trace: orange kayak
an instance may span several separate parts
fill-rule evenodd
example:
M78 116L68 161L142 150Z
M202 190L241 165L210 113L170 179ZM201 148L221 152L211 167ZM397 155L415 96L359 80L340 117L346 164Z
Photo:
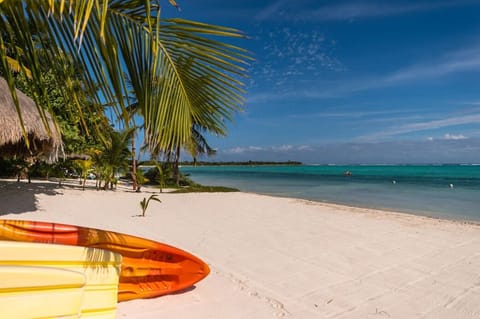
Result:
M189 253L177 248L164 244L146 239L125 234L91 228L45 222L14 220L0 220L0 240L5 240L73 245L105 249L122 255L122 261L118 293L118 301L155 297L180 291L192 286L207 276L210 271L208 265L198 258Z

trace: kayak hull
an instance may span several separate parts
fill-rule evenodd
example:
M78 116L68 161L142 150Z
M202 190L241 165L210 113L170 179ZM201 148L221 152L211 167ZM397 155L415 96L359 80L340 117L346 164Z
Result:
M143 238L115 232L85 227L45 222L14 220L0 220L0 240L8 240L81 246L108 250L123 255L118 290L118 301L122 301L143 298L151 298L184 290L190 287L207 276L210 270L206 263L189 253L175 247Z
M18 303L22 298L33 303L24 303L23 308L13 307L11 303L9 309L25 310L30 312L30 317L40 317L44 318L49 316L40 316L39 313L47 311L56 311L54 307L64 307L71 301L67 296L74 296L80 287L82 292L80 306L78 314L86 318L115 318L117 303L119 275L121 264L121 255L110 251L85 247L24 242L0 241L0 270L3 269L5 274L14 269L18 274L0 281L0 286L5 294L0 299L3 303L9 298ZM16 299L20 294L9 294L16 291L24 293L21 299ZM17 316L5 316L5 318L17 318ZM23 276L19 276L22 271L26 272ZM68 306L69 310L75 308ZM60 305L60 301L66 303ZM28 290L32 295L28 295Z

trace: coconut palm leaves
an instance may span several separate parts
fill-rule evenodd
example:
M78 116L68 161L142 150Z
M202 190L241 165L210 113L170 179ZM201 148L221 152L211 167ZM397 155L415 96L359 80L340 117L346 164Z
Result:
M158 201L156 202L161 202L161 200L157 198L159 196L155 194L148 196L148 200L147 198L143 198L140 202L140 206L142 210L142 217L145 217L145 214L149 204L151 200Z
M109 184L111 189L115 183L116 185L118 173L127 171L128 167L129 159L131 155L129 148L133 133L133 128L125 131L119 132L114 131L110 132L109 139L105 141L105 143L102 149L94 159L95 160L100 179L104 181L104 189L108 189Z
M74 161L76 165L80 168L81 172L80 178L81 177L82 179L82 190L85 190L87 175L88 177L89 172L92 168L93 166L93 162L91 158L87 158L83 159L78 159Z
M146 144L152 149L175 150L179 145L183 146L191 140L193 123L222 134L225 128L224 120L231 120L232 113L239 109L243 102L242 80L246 72L244 67L249 58L248 54L242 49L218 40L219 37L235 38L244 37L238 30L179 19L160 20L160 5L151 1L127 0L56 1L32 0L20 1L6 0L0 3L0 29L5 30L25 52L16 52L14 57L23 66L31 71L34 84L41 97L43 88L37 74L40 67L35 45L32 40L39 31L43 35L38 45L48 49L49 61L56 65L60 75L62 67L71 63L78 67L85 91L92 92L93 105L105 105L124 120L123 125L128 128L131 124L127 106L136 103L144 122ZM65 74L62 81L69 90L72 100L81 101L71 79ZM6 54L0 49L0 65L6 70L10 70ZM13 88L13 79L7 76L7 81ZM0 48L6 44L0 40ZM171 4L176 5L175 1L170 0ZM17 59L21 54L22 60Z

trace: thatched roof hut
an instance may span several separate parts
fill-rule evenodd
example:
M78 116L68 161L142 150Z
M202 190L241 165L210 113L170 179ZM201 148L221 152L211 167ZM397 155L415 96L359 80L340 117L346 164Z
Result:
M62 147L61 135L52 119L51 115L47 114L48 129L44 124L35 104L35 102L19 90L16 90L23 120L30 144L30 148L27 147L17 111L7 83L4 79L0 77L0 157L23 156L42 156L51 159L57 158L58 154Z

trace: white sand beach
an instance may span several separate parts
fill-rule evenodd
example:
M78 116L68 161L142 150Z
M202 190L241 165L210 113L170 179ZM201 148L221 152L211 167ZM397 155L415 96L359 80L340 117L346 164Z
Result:
M3 219L24 219L65 223L106 229L136 235L163 242L187 250L207 262L211 268L211 274L191 289L177 294L152 299L123 302L118 305L118 318L333 318L480 318L480 226L402 214L243 193L158 194L163 203L151 202L145 217L137 217L141 212L139 202L154 190L135 193L124 187L114 191L80 190L78 184L59 188L56 184L43 181L24 182L2 181L0 185L0 212Z

